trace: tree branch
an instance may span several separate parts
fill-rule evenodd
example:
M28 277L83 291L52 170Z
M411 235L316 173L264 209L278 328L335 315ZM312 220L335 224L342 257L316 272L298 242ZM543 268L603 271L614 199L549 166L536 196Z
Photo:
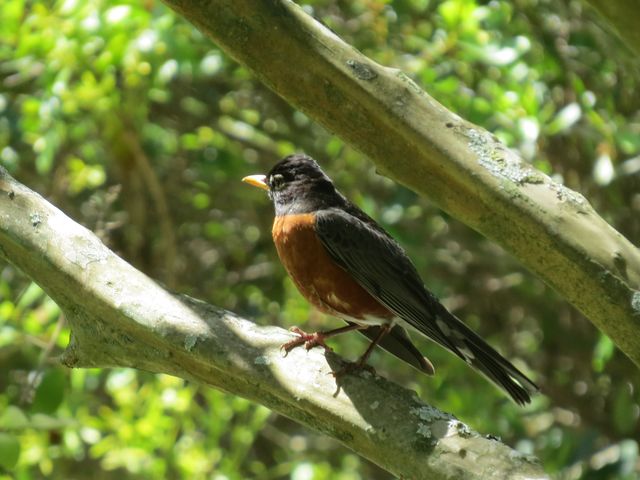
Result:
M604 221L581 195L568 189L532 168L490 134L447 110L400 71L380 66L360 53L289 0L221 0L206 2L183 0L163 0L171 7L183 15L229 54L254 71L257 77L289 102L369 156L383 174L432 199L444 210L501 245L561 294L613 340L636 365L640 365L640 251Z
M640 31L637 25L637 17L629 13L637 12L638 4L633 0L586 0L586 3L591 5L613 29L614 31L626 45L636 56L640 55Z
M289 333L277 327L260 327L229 312L191 298L172 295L113 253L91 232L73 221L39 195L14 180L0 166L0 256L14 264L40 285L63 310L72 329L71 341L61 360L68 367L131 367L159 373L166 373L202 383L247 398L332 437L396 475L404 478L515 479L545 477L535 459L519 453L497 441L485 438L451 416L421 402L413 392L366 372L359 376L345 375L338 393L331 371L340 368L340 359L334 354L323 355L319 348L308 352L299 347L283 358L279 346L291 338Z

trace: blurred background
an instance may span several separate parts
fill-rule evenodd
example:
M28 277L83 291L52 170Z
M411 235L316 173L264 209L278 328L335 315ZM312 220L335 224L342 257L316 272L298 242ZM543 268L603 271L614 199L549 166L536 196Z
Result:
M539 383L544 393L524 410L440 347L415 338L438 369L435 378L423 377L385 353L377 352L371 361L379 373L417 391L424 400L459 417L481 433L497 435L509 445L540 458L547 471L567 479L637 479L640 475L640 373L593 325L499 247L402 187L376 174L372 163L276 96L185 21L156 0L123 1L93 0L2 0L0 10L0 163L20 180L99 235L111 249L169 289L206 300L263 324L300 325L309 330L341 326L341 322L311 311L282 270L270 237L272 206L263 192L239 183L243 176L267 171L281 156L301 150L315 157L345 194L380 222L405 246L429 286L452 310ZM640 103L638 62L579 0L484 0L320 0L304 2L304 9L380 64L401 68L447 108L488 129L542 171L584 194L605 219L638 246L640 242ZM392 476L327 438L249 402L172 377L131 370L66 370L55 362L70 337L60 309L35 284L9 264L0 262L0 478L129 479L388 479ZM330 342L345 357L355 359L367 344L354 333Z

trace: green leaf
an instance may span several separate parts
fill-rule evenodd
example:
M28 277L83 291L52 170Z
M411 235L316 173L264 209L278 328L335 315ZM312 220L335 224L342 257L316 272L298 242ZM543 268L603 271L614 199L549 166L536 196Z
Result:
M593 369L600 373L611 358L613 354L615 349L615 345L607 335L601 335L594 349L592 361Z
M9 405L5 410L0 418L0 428L4 430L9 430L24 429L29 425L29 421L24 412L18 407L13 405Z
M30 428L38 430L59 430L66 427L73 426L77 425L76 421L72 419L63 419L54 417L46 414L37 413L31 416L30 423Z
M51 413L55 412L63 400L66 383L66 379L64 373L61 369L53 369L46 372L41 382L36 391L34 401L31 408L32 412Z
M633 388L630 384L622 384L624 385L619 385L615 392L613 405L612 418L618 432L625 434L629 434L634 430L636 414L634 410L636 406L631 393Z
M19 458L20 452L20 444L18 438L14 435L7 433L0 433L0 465L6 469L12 469L16 464Z

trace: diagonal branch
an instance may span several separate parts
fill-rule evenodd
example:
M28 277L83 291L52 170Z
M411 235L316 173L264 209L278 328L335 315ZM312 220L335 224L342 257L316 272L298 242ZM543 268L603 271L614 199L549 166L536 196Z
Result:
M637 27L637 17L629 13L637 11L638 4L632 0L586 0L584 1L596 10L626 45L636 56L640 54L640 31Z
M625 354L640 367L640 251L603 220L582 196L552 181L549 177L525 164L487 132L445 109L400 71L380 66L351 47L289 0L220 0L205 2L182 0L163 0L211 38L230 55L253 70L258 78L292 104L370 157L381 172L436 202L441 208L501 245L568 300L614 341Z
M285 330L273 327L260 327L227 311L190 298L172 295L113 253L91 232L73 221L37 194L14 180L0 166L0 258L8 260L38 283L64 311L72 330L71 341L61 360L68 367L130 367L171 374L245 397L336 439L401 478L517 479L546 478L536 460L511 449L498 441L482 437L451 416L421 402L414 393L371 374L344 377L338 394L331 371L340 367L337 355L297 349L284 358L278 347L291 337Z

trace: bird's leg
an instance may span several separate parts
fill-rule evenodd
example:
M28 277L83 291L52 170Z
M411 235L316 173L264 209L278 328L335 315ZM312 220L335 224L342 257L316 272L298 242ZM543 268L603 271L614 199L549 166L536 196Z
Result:
M386 324L381 326L377 336L372 341L365 352L363 354L356 362L349 363L342 369L334 373L334 377L339 377L345 374L359 370L366 369L375 374L375 370L370 366L366 364L367 361L376 345L380 342L385 335L391 330L392 326L391 324Z
M370 344L367 349L360 358L356 362L356 366L363 367L366 363L374 348L391 329L391 324L386 324L381 326L378 334Z
M296 334L300 337L285 343L280 348L287 353L294 348L303 345L307 351L318 345L322 346L326 351L333 351L325 342L325 339L332 337L339 334L363 328L364 327L354 323L348 323L348 325L330 331L309 333L305 332L298 327L292 327L288 330Z

